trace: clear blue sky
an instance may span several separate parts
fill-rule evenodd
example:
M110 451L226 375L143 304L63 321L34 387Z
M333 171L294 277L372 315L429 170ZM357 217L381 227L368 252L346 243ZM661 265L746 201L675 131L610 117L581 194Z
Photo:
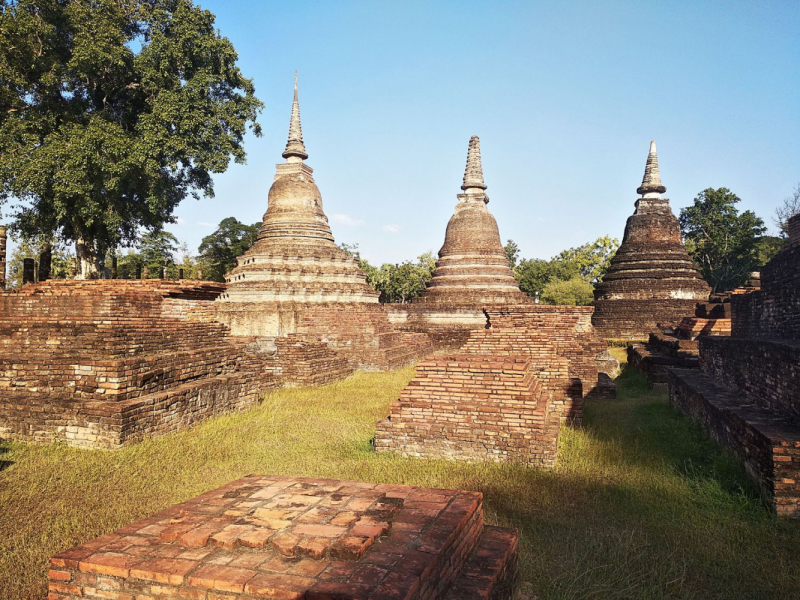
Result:
M462 179L469 136L480 135L487 189L503 240L514 238L525 257L548 257L606 234L621 238L641 181L650 139L657 140L662 178L675 214L706 187L728 187L771 226L774 209L800 181L800 1L684 2L463 2L265 2L254 0L205 0L200 4L217 15L217 28L236 45L243 73L254 80L257 96L264 102L263 137L247 139L248 162L216 177L216 199L184 200L177 212L181 223L169 228L194 249L221 219L231 215L245 222L259 222L267 206L267 193L286 141L291 104L293 72L298 69L303 133L310 159L337 242L358 243L363 255L373 263L398 262L440 248Z

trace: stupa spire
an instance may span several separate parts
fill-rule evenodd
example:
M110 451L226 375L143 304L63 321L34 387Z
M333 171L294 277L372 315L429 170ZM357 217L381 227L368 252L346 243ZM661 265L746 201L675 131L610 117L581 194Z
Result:
M297 83L297 71L295 71L294 92L293 102L290 121L289 133L286 148L281 155L290 162L297 162L293 158L300 161L309 158L303 142L299 107Z
M472 188L476 188L484 191L487 187L484 182L480 150L480 142L479 137L474 135L470 138L466 167L463 181L462 190L468 191Z
M637 193L647 197L655 197L667 191L661 182L657 156L655 140L651 140L650 147L644 174L641 186L637 189Z

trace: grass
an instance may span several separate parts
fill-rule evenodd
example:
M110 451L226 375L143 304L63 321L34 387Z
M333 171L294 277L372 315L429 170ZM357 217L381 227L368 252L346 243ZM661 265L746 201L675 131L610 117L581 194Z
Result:
M186 432L150 440L116 452L77 450L58 443L44 446L0 442L0 532L0 599L45 597L47 556L249 473L291 474L481 490L485 495L488 522L520 528L523 595L530 598L743 599L796 598L800 595L800 522L782 522L770 515L736 461L702 436L698 428L672 411L664 393L651 392L638 374L627 370L618 380L619 399L588 404L583 428L562 430L558 467L553 471L527 470L517 466L406 459L372 452L370 444L375 422L386 415L390 404L414 373L410 369L384 374L359 373L344 381L317 389L286 389L268 396L260 406L238 414L210 420Z

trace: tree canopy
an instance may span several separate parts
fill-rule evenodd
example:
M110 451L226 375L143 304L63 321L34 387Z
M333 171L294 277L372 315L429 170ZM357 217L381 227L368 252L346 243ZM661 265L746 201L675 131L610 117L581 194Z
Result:
M519 283L521 290L531 296L538 296L543 303L556 304L585 305L591 303L593 285L599 281L608 269L611 260L619 245L618 239L606 235L580 246L563 251L549 260L539 259L522 259L514 269L515 277Z
M224 277L227 272L234 268L237 258L252 246L257 239L260 223L249 225L239 222L235 217L228 217L221 221L216 231L208 236L204 237L198 249L200 262L204 270L204 278L215 281L225 281Z
M693 205L681 210L679 220L687 250L705 279L715 292L729 290L742 285L747 281L750 272L756 270L760 265L759 252L760 248L759 241L766 230L763 221L751 211L739 212L736 205L741 200L727 188L714 189L708 188L700 193L694 200Z
M244 163L243 139L248 126L260 136L256 117L263 104L254 97L254 86L236 67L237 55L231 43L214 29L214 15L186 0L95 0L91 2L52 0L0 0L0 149L0 200L17 199L12 227L26 238L57 235L62 241L75 242L83 277L93 277L104 254L115 247L135 244L142 229L156 230L173 219L174 208L187 196L214 195L211 174L224 172L231 159Z

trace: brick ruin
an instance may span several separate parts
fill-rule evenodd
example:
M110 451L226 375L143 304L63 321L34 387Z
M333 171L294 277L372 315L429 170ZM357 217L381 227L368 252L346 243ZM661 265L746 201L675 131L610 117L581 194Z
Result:
M406 331L423 332L430 334L438 349L455 350L466 341L471 330L481 327L484 323L482 308L491 305L533 303L532 299L521 291L510 267L499 233L497 222L487 207L489 200L484 182L478 136L471 136L463 182L454 213L447 226L444 243L441 249L431 281L421 296L412 300L411 304L388 306L391 323Z
M761 289L747 294L738 294L731 297L731 337L707 336L699 338L699 370L671 370L669 377L670 402L677 408L699 422L709 435L737 454L775 512L781 516L800 517L800 214L790 218L790 241L761 271Z
M685 315L692 314L696 303L707 301L710 289L694 266L682 242L679 224L669 207L669 200L660 196L667 190L660 181L655 142L651 143L642 184L636 191L642 196L636 202L636 210L627 222L622 242L611 262L610 268L595 291L593 324L601 336L608 339L642 340L661 323L676 323Z
M598 371L596 357L606 346L595 336L591 324L591 307L518 305L486 308L487 328L472 331L468 340L456 353L432 356L417 365L415 377L392 405L391 414L377 425L375 447L378 452L394 451L408 456L519 462L528 466L551 467L555 466L559 431L562 422L581 423L584 397L615 397L613 382Z
M725 293L712 295L708 302L697 303L693 316L685 317L675 327L663 326L651 332L646 343L630 342L627 347L628 364L640 370L646 377L651 388L667 390L669 368L699 369L699 336L731 336L731 296L749 293L760 288L760 273L752 273L747 285Z
M517 530L485 525L481 493L331 480L250 475L56 555L50 559L49 600L69 600L91 596L114 598L178 598L244 600L263 598L334 600L369 598L376 600L499 600L513 597L517 576Z
M274 181L269 191L268 206L255 244L237 260L237 265L226 277L228 286L217 302L217 318L230 327L233 335L281 337L291 334L304 335L312 339L322 339L357 368L381 369L405 366L432 350L430 339L426 334L400 333L391 324L385 311L378 303L378 293L368 285L356 259L336 246L326 215L323 210L321 194L312 176L313 170L303 162L308 158L302 136L296 80L288 141L282 156L288 161L277 166Z
M264 392L288 384L324 383L352 374L349 364L322 343L288 337L276 340L232 337L227 327L215 321L215 299L224 289L224 285L200 281L124 280L63 281L51 280L0 293L0 437L46 442L60 438L75 446L113 448L157 434L179 430L206 418L255 404Z

